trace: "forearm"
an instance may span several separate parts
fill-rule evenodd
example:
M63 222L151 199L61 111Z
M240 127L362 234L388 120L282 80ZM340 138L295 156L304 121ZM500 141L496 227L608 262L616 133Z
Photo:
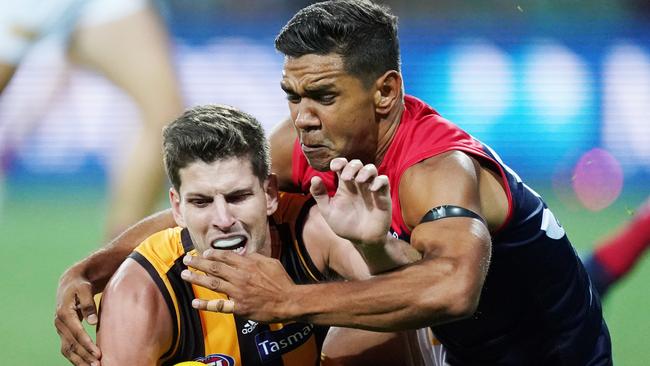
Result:
M423 265L421 261L417 265L404 267L395 271L374 277L368 280L326 283L313 285L298 285L293 287L284 305L279 308L279 318L288 319L298 319L306 322L381 331L390 331L419 328L444 323L462 318L472 314L466 311L464 285L454 279L454 265L439 259L427 259L428 265ZM323 293L327 293L327 301L323 301Z
M419 260L422 258L421 254L407 242L394 238L389 235L385 243L372 244L354 243L355 248L361 254L369 269L371 274L375 275L389 271Z
M107 282L120 265L125 259L135 248L140 243L153 234L159 231L176 226L171 211L168 209L152 215L136 223L114 239L104 247L96 251L86 258L74 265L69 271L75 270L81 271L84 275L91 283L95 292L102 291Z

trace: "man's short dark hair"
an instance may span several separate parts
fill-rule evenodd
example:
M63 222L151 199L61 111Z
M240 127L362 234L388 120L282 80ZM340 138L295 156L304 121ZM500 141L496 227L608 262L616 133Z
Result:
M191 108L163 129L163 140L164 162L168 177L176 190L180 190L181 183L179 170L198 160L209 163L219 160L231 158L249 158L251 163L254 175L262 181L270 175L270 159L269 146L264 134L264 130L258 121L250 115L232 107L223 105L205 105Z
M343 1L327 1L313 4L300 10L281 30L275 41L275 49L290 57L298 57L310 54L324 55L334 53L341 55L347 72L360 78L367 88L381 75L390 70L400 71L399 41L397 34L397 17L393 15L388 7L363 0L345 0Z

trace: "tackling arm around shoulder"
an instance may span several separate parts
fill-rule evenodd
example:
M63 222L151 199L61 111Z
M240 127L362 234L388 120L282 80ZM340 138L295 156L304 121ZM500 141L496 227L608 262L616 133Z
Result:
M124 260L136 246L150 235L165 228L174 227L175 223L170 210L165 210L144 219L128 229L104 247L66 270L60 278L56 296L57 305L54 324L61 339L61 351L66 358L77 365L97 361L101 356L100 350L94 343L81 324L79 314L91 324L97 324L97 312L93 298L94 294L101 292L110 278Z
M452 217L420 224L421 219L428 210L439 205L450 204L460 206L481 214L481 205L479 185L480 168L476 162L463 153L453 152L428 159L413 166L403 175L400 187L400 202L405 223L414 228L411 233L411 245L423 254L423 259L389 273L376 276L366 281L359 281L292 287L284 309L288 318L296 318L319 324L327 324L383 330L408 329L443 323L470 316L476 310L489 263L491 248L491 240L489 230L481 220L465 217ZM323 301L317 293L327 293L328 301Z
M489 239L483 224L468 218L456 218L445 224L444 233L432 223L424 224L415 230L413 240L419 240L418 236L428 236L434 233L439 239L457 243L463 242L462 247L446 251L427 250L421 261L363 281L353 281L291 287L282 308L278 310L279 318L298 319L313 323L334 325L374 330L396 330L416 328L443 323L470 316L476 308L489 256ZM475 232L465 236L456 234L461 230ZM323 294L327 294L327 301L323 301Z
M412 167L404 174L400 188L400 202L405 223L412 227L411 244L424 255L419 261L366 280L296 286L284 272L280 262L258 256L242 257L226 251L207 250L203 255L223 264L215 266L192 266L210 273L216 280L191 278L190 281L228 294L234 303L234 313L259 321L275 321L300 320L305 322L386 331L418 328L452 321L472 315L477 306L490 259L491 241L488 229L481 220L465 217L453 217L419 224L419 220L432 207L447 204L457 205L481 214L478 168L472 159L459 152L425 160Z

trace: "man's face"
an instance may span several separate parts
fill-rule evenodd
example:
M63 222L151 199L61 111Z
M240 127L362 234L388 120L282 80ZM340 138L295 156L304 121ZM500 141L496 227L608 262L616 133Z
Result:
M378 125L376 119L374 99L375 86L365 87L360 79L346 72L342 58L337 54L320 55L310 54L299 57L286 57L281 85L287 96L291 117L298 133L303 151L311 166L320 171L329 170L329 161L336 157L357 158L366 163L373 162L377 151Z
M232 250L239 254L256 252L270 256L271 250L267 216L272 214L277 207L277 189L273 176L262 182L253 174L251 162L246 158L230 158L209 163L198 160L181 169L179 173L181 183L179 192L172 188L170 192L170 200L177 225L187 228L197 251L201 253L209 248Z

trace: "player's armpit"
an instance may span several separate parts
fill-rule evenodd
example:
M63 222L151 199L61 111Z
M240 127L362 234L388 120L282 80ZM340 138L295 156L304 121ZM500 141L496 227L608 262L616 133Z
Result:
M156 365L160 357L170 348L172 341L172 321L170 312L158 288L144 268L131 259L127 259L111 279L108 284L102 298L100 318L100 323L97 334L97 342L102 351L101 363L105 366L134 364L143 365Z

